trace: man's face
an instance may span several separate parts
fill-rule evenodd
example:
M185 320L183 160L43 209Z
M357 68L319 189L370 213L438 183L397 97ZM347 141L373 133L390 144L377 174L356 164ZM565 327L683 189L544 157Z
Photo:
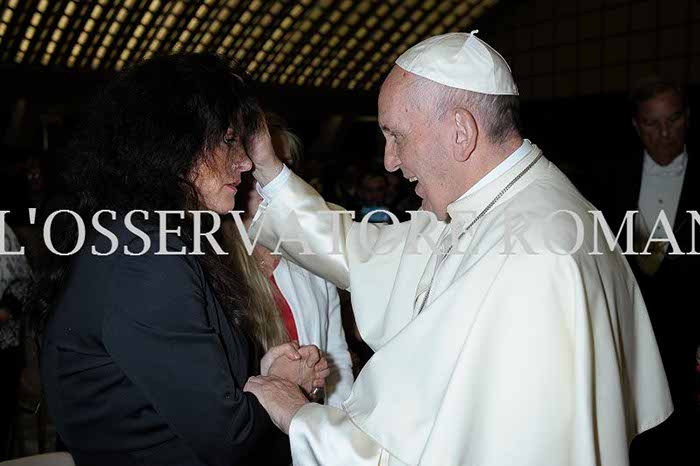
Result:
M449 203L446 187L448 180L446 176L446 162L447 152L441 143L441 125L436 122L433 115L421 110L410 97L414 87L412 76L400 68L396 66L383 85L379 97L379 125L386 140L385 147L384 162L386 170L390 172L400 170L405 178L416 183L415 192L422 200L422 208L435 213L440 220L446 217L446 207Z
M684 150L686 133L689 122L689 112L683 108L681 97L675 92L667 91L643 102L639 106L636 117L633 122L638 132L643 145L651 157L660 165L667 165Z

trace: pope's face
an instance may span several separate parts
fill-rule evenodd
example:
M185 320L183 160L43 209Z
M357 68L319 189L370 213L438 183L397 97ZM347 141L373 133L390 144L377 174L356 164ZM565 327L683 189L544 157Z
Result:
M661 165L666 165L683 152L685 143L686 133L689 122L689 112L683 108L683 103L680 96L676 92L668 91L640 103L634 123L644 147L652 158Z
M380 128L386 140L385 147L384 162L386 170L390 172L400 170L405 178L416 183L415 192L422 200L422 208L435 213L440 220L446 218L446 207L448 203L446 184L448 180L445 161L446 151L442 144L441 132L433 116L421 111L410 97L414 87L412 76L396 66L383 85L379 97L379 107L378 111Z

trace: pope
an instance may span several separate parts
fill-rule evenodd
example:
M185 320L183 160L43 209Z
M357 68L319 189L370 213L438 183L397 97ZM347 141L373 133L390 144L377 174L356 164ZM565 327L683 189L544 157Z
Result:
M285 257L350 291L359 331L376 353L363 369L342 409L311 403L291 402L284 387L265 377L255 378L249 387L282 430L289 433L294 462L300 465L380 465L579 466L628 464L628 446L634 436L664 421L673 410L658 350L639 288L618 246L594 254L594 240L606 226L594 221L588 212L595 209L533 143L521 136L517 87L505 59L473 33L452 33L426 39L401 55L382 86L379 97L379 125L386 139L384 160L387 171L399 171L416 186L424 212L415 212L411 221L393 225L364 225L351 222L347 215L321 215L338 210L276 159L267 136L261 136L251 152L263 199L250 234L271 250L278 246ZM304 254L304 241L322 251L340 250L339 254ZM302 241L289 241L289 225L297 225Z

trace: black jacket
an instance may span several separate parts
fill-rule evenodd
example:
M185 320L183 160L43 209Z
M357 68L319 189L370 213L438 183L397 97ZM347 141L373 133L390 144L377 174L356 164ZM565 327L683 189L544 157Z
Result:
M649 277L641 272L632 256L628 256L628 261L635 274L647 306L668 379L676 411L694 411L695 367L696 351L700 342L700 310L695 300L700 270L700 255L672 255L670 246L657 272ZM696 225L697 232L694 245L692 231L694 222L688 211L700 211L700 159L694 157L690 150L681 194L673 227L673 233L681 250L685 253L694 250L700 254L700 225ZM639 210L639 196L642 178L643 156L635 155L617 176L614 188L609 197L612 202L605 215L613 231L617 232L621 225L626 210ZM624 235L620 241L624 243Z
M132 251L140 251L144 243L121 225L113 229L119 240L119 248L114 254L103 257L92 255L87 247L73 259L68 280L48 323L41 354L42 376L49 408L59 435L73 455L78 466L143 465L228 465L258 463L250 457L270 448L266 438L276 429L254 395L241 391L247 378L254 373L249 342L241 329L229 323L195 255L154 255L158 247L158 232L149 232L152 243L151 252L141 256L128 256L123 253L124 244L129 244ZM100 234L94 243L98 251L108 251L111 243ZM167 250L176 251L185 246L182 241L170 234Z

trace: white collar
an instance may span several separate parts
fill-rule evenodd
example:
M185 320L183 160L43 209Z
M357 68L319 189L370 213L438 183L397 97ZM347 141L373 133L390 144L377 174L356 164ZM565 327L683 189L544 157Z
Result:
M646 150L644 153L644 157L643 170L645 174L667 176L679 176L684 173L687 163L688 155L685 146L683 152L674 158L672 162L664 166L658 164L650 155Z
M521 160L532 150L532 142L528 139L524 139L520 147L517 149L482 178L474 185L457 199L452 202L456 202L460 200L482 188L516 165Z

